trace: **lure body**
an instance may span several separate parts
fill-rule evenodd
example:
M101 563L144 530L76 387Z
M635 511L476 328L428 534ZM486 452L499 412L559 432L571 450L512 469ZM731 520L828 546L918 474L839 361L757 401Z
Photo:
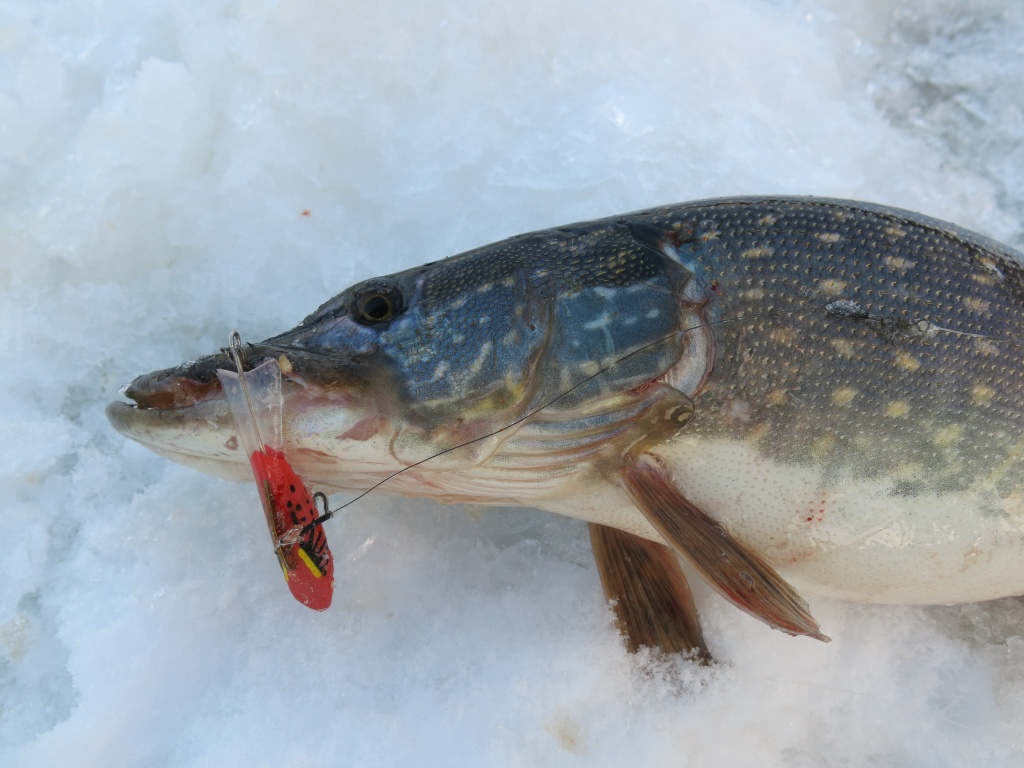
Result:
M333 561L322 525L310 526L316 518L316 509L311 492L283 454L281 374L278 362L271 358L251 371L237 373L221 369L217 372L238 428L238 437L246 454L256 481L271 538L281 568L290 591L299 602L315 610L325 610L330 606L333 593Z

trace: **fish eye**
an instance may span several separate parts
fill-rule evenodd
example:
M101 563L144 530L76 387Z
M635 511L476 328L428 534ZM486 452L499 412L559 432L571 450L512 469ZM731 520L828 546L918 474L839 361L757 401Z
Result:
M404 310L402 295L397 286L386 283L373 283L365 286L355 292L350 307L352 315L356 320L364 324L377 324L387 322L395 318Z

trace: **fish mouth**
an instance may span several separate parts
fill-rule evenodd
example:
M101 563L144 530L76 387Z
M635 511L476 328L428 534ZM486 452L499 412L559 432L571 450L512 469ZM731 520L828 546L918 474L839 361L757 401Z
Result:
M138 376L122 390L123 400L109 403L105 410L106 417L116 431L165 457L214 475L231 479L244 479L247 469L234 437L235 425L216 374L218 367L233 371L236 367L225 353L209 356L174 367L160 370Z
M109 422L118 432L167 458L217 476L244 480L249 472L246 459L238 444L236 426L217 376L217 369L236 371L235 363L224 351L179 365L138 376L122 392L124 400L109 403L105 412ZM286 420L301 421L303 415L330 410L339 429L370 403L380 389L380 377L364 360L345 354L262 343L244 345L245 368L249 369L269 358L277 359L282 371L282 392L285 403Z

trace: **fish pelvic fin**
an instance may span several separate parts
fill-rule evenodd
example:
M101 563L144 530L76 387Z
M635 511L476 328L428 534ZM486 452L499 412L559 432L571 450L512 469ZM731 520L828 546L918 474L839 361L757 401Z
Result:
M826 642L831 641L820 630L805 601L766 561L731 536L724 527L688 499L675 485L667 470L650 454L640 454L621 471L623 485L638 508L672 548L681 556L721 595L738 607L772 627L792 635L805 635Z
M673 551L665 546L608 526L592 523L589 527L592 545L604 592L614 612L617 624L629 652L635 653L643 646L660 649L666 653L692 653L701 663L709 663L712 659L704 641L698 614L685 576Z

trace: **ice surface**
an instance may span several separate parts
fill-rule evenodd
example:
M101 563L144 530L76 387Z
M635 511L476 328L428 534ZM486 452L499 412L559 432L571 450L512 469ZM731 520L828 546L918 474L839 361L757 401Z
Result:
M1017 765L1024 763L1024 602L1015 599L955 608L872 607L816 601L813 610L835 642L827 646L774 633L704 592L698 594L709 644L723 663L711 670L624 654L602 600L583 525L532 511L460 509L372 496L329 525L338 568L336 605L322 616L296 605L281 584L253 490L192 473L122 440L107 425L101 409L133 375L215 350L236 327L248 339L288 327L354 279L403 268L522 231L662 203L723 194L777 192L854 197L913 208L1024 245L1024 8L1017 2L838 0L525 0L515 3L288 0L13 0L0 6L0 374L0 502L7 542L0 565L0 764L90 766Z

